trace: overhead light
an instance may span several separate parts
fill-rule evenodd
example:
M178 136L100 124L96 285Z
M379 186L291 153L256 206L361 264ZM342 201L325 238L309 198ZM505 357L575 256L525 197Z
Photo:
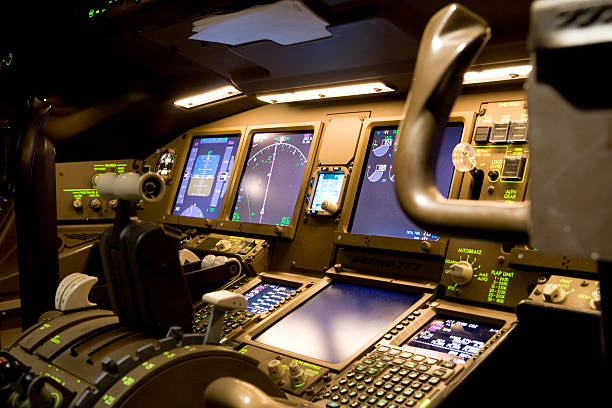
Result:
M257 95L257 99L270 103L281 103L320 99L371 94L390 92L396 91L380 82L374 82L370 83L366 83L325 88L312 89L300 91L284 93L263 95Z
M192 108L238 95L242 93L241 91L233 86L228 86L223 87L212 90L201 94L195 95L175 101L174 105L189 109Z
M463 84L468 84L492 82L509 80L526 79L532 70L532 65L522 65L518 66L500 68L483 70L484 71L470 71L465 73L464 77Z

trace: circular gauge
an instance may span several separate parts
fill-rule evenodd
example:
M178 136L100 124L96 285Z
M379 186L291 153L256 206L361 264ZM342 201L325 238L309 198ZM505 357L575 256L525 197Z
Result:
M204 218L204 215L201 209L194 204L193 204L181 212L181 216L191 217L200 218Z
M169 180L171 175L176 153L173 149L168 149L163 152L160 156L158 160L156 165L155 170L166 182Z

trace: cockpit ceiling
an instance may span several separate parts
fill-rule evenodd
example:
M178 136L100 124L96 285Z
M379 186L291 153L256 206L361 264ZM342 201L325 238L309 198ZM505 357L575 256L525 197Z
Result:
M126 133L145 132L152 143L161 144L188 128L258 106L261 102L251 96L216 107L184 112L172 105L176 99L224 85L231 81L247 94L296 89L302 87L368 80L378 80L389 84L402 94L408 90L420 36L428 18L448 2L437 0L302 0L308 7L328 22L332 37L285 46L266 40L234 46L187 39L192 33L192 23L207 15L234 12L254 4L272 3L268 1L249 2L229 0L200 1L190 0L145 0L124 12L90 21L78 14L84 3L73 1L57 5L43 5L33 10L21 5L22 10L13 11L3 2L0 12L4 19L13 23L2 27L1 48L14 51L15 63L12 72L0 72L1 99L27 94L45 95L54 106L57 115L65 115L95 106L114 106L113 110L77 134L88 139L109 133L109 127L121 123ZM493 38L476 64L526 60L528 55L525 45L529 18L529 0L517 0L502 7L499 2L468 0L461 2L490 21ZM64 134L55 139L63 143L74 134ZM62 152L58 150L58 159L62 159Z

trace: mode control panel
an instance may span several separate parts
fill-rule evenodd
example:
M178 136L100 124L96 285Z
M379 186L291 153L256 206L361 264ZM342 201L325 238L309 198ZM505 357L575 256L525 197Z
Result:
M601 298L599 282L594 280L566 277L566 276L552 275L548 280L544 280L539 284L535 288L529 297L532 301L563 305L568 307L586 310L601 310Z

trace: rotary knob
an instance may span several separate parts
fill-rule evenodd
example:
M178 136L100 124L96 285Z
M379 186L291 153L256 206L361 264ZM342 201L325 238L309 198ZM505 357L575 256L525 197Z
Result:
M272 359L274 360L270 360L267 364L267 368L269 373L269 375L274 381L282 377L284 373L281 362L277 359Z
M596 290L592 292L592 298L590 302L590 307L595 310L601 310L601 299L600 288L597 288Z
M556 284L548 284L544 286L543 292L544 298L546 302L555 303L562 303L565 299L567 295L566 291L563 288Z
M473 276L473 269L471 264L466 261L460 261L451 265L449 269L449 273L454 282L458 285L464 285L470 282Z
M224 252L229 250L232 246L232 244L229 240L221 239L215 245L215 249L218 251Z
M75 210L79 211L83 209L83 204L81 200L77 199L75 199L72 204Z
M94 198L90 203L91 208L95 210L99 210L100 209L102 205L100 200L96 198Z
M327 200L324 200L321 204L321 208L331 214L335 214L338 210L338 204Z

